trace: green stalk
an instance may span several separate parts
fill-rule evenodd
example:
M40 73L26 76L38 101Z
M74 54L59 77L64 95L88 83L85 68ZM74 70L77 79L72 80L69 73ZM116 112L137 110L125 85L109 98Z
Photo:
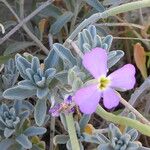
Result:
M67 127L70 139L71 143L71 146L72 150L80 150L80 148L78 140L76 133L76 131L73 118L72 114L71 113L67 115L65 115L66 119Z
M64 44L64 46L67 46L69 42L70 43L73 39L74 41L74 39L80 31L89 25L98 21L99 19L106 18L110 16L114 16L118 14L134 10L147 7L150 7L150 0L143 0L139 1L127 3L113 8L112 8L101 13L97 13L92 15L92 16L87 19L84 20L72 33L67 39Z
M131 127L138 130L140 132L145 135L150 136L150 126L142 123L136 120L131 119L126 117L120 116L115 115L106 111L99 105L97 108L96 113L101 117L106 120L120 125L127 126Z

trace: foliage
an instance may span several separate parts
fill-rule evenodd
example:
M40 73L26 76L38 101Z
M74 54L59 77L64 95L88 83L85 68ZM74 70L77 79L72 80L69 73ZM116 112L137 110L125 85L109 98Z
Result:
M0 7L0 13L6 14L1 16L0 31L3 31L0 35L0 43L1 47L0 56L0 134L0 147L4 150L32 150L61 149L64 147L69 150L82 150L87 149L110 150L149 150L149 138L143 135L138 134L138 130L143 134L150 136L150 130L148 118L150 109L148 100L147 102L139 105L138 100L142 93L149 94L149 85L148 70L150 58L147 63L146 56L150 56L148 51L150 46L149 41L149 26L148 17L149 11L146 7L150 6L149 0L145 0L128 3L124 0L105 0L101 1L97 0L54 0L53 5L51 0L44 2L37 0L28 1L20 0L9 1L5 0L1 0ZM133 93L129 102L123 103L125 108L120 105L113 109L101 111L101 113L96 113L100 116L89 114L82 114L75 100L75 93L80 89L90 85L94 85L96 81L86 69L83 64L83 56L87 53L91 52L95 48L102 48L108 57L107 64L109 71L112 72L115 68L128 62L136 64L141 73L135 75L138 80L136 84L141 87ZM126 93L120 93L127 99L133 91ZM141 74L146 81L141 85ZM134 11L130 13L126 11L141 9L138 13ZM105 106L100 101L101 108ZM143 44L136 44L135 40ZM125 40L120 41L123 35ZM135 52L128 51L133 48ZM60 143L63 147L58 147ZM144 101L147 96L144 95ZM110 119L111 116L116 119ZM89 98L92 100L93 95ZM137 107L133 107L137 103ZM139 109L136 112L135 108ZM129 110L134 113L129 113ZM148 115L146 120L145 115Z

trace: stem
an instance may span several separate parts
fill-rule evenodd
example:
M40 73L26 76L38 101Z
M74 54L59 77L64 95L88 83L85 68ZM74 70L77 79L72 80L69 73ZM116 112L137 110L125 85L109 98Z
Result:
M92 16L87 19L84 20L72 33L67 39L64 44L66 46L69 42L69 40L73 40L80 31L87 26L98 21L99 19L106 18L110 16L113 16L120 13L126 12L137 9L146 7L150 7L150 1L148 0L140 0L142 1L133 2L125 4L112 8L101 13L97 13L92 15Z
M121 116L117 116L113 114L106 111L99 105L97 108L96 112L99 116L108 121L112 121L111 122L125 126L128 126L136 129L140 132L145 135L150 136L150 126L142 123L136 120L131 119L126 117Z
M73 118L72 114L71 113L67 115L65 115L66 117L66 121L69 135L70 139L71 145L72 150L80 150L80 148L78 140L76 133L76 131Z
M133 105L131 105L124 99L120 96L120 102L128 109L132 112L140 119L141 119L142 122L148 125L150 125L150 122L142 115L133 107L131 106Z

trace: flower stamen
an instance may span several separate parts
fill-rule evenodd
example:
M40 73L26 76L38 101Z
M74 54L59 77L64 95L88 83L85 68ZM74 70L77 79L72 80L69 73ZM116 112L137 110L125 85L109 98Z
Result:
M108 77L102 76L101 76L98 81L99 82L98 87L100 90L105 90L110 84L110 79Z

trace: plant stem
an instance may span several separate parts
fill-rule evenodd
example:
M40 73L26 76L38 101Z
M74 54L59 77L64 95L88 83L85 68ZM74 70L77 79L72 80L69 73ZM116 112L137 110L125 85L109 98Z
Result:
M99 19L106 18L110 16L112 16L116 15L120 13L126 12L137 9L146 7L150 7L150 0L143 0L139 1L128 3L112 8L101 13L97 13L92 15L92 16L87 19L84 20L72 33L67 39L64 44L66 46L69 42L70 39L71 41L74 40L74 39L80 31L86 27L87 26L98 21Z
M64 116L66 116L66 121L69 135L70 139L71 145L72 150L80 150L80 148L78 140L76 133L76 131L73 118L72 114L71 113Z
M131 106L133 105L131 105L124 99L120 96L120 102L128 109L132 112L140 119L141 119L142 122L148 125L150 125L150 122L143 116L133 107Z
M99 116L108 121L110 121L114 123L122 125L131 127L136 129L140 132L145 135L150 136L150 126L142 123L136 120L131 119L126 117L121 116L117 116L113 114L106 111L99 105L97 108L96 112Z

